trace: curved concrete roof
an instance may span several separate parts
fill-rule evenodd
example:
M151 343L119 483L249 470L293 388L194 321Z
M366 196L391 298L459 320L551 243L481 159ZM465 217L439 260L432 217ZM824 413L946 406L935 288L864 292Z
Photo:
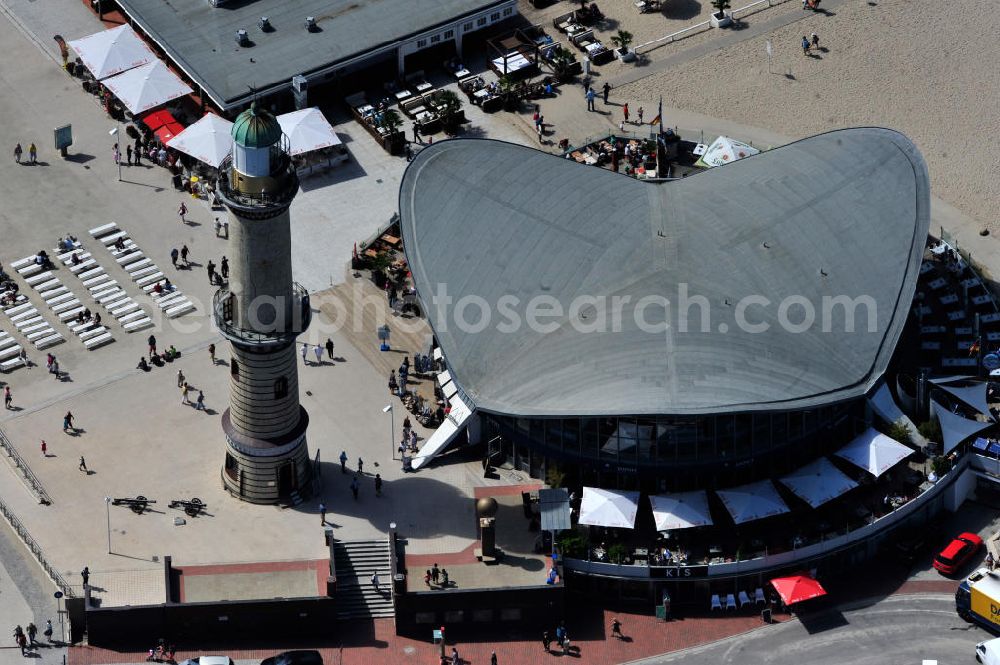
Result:
M929 224L929 187L926 166L916 147L903 135L883 128L856 128L822 134L674 182L648 183L521 146L486 140L450 140L424 148L407 169L400 189L400 217L406 252L418 292L458 386L484 411L522 415L690 414L803 408L864 395L884 373L909 312ZM824 296L869 297L875 306L871 332L865 306L856 309L855 332L848 332L843 307L823 305ZM780 307L791 296L813 304L817 322L802 333L781 323L803 321L803 306ZM527 326L530 301L550 313L556 301L563 314L536 318L550 329ZM685 286L689 298L703 297L710 319L704 329L700 305L684 306L679 290ZM642 303L664 295L672 305L643 308ZM482 327L480 315L484 303L491 309L490 324ZM441 284L455 301L442 307ZM604 325L596 307L605 301ZM769 325L767 332L753 332L759 323ZM688 311L686 328L679 312Z

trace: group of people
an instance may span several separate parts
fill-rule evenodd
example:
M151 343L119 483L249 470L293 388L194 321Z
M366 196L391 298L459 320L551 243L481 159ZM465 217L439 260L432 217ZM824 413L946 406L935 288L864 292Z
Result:
M37 164L37 147L33 142L29 144L28 152L29 154L27 164ZM20 143L17 143L14 149L14 156L16 163L20 164L23 152L23 149Z
M175 359L180 357L181 353L171 344L163 353L157 353L157 341L154 335L150 335L147 341L149 349L148 352L149 363L145 357L141 357L136 369L147 371L151 370L150 363L158 367L162 366L167 362L171 362Z
M431 569L426 570L424 579L425 585L429 588L439 588L444 589L449 588L450 584L449 574L447 570L439 567L435 561Z
M149 649L146 662L159 662L176 663L175 656L176 650L173 644L167 645L164 639L160 639L155 647Z
M54 354L48 353L46 361L46 368L49 373L54 375L57 380L61 377L59 362Z
M78 313L75 320L77 325L81 325L92 322L94 328L101 325L102 321L100 313L93 313L88 308L84 308L84 310Z
M333 354L334 348L334 342L329 337L323 346L316 345L311 348L315 358L315 364L319 365L323 364L323 353L325 348L328 359L332 361L334 358ZM305 366L310 364L309 358L310 346L308 343L303 343L300 348L300 352Z
M21 625L17 625L13 632L14 639L21 651L22 656L27 656L29 650L39 642L36 640L38 630L33 622L29 622L25 629ZM47 641L51 643L53 634L53 628L51 620L47 620L45 629L43 633Z
M812 33L810 39L805 36L802 36L801 44L804 54L804 55L811 55L811 49L814 48L819 49L819 38L817 33Z
M221 259L218 273L216 270L216 264L211 260L208 261L206 268L209 281L211 285L219 284L220 286L228 281L229 273L229 263L227 258L224 254Z
M563 655L568 655L571 651L571 646L566 627L564 622L560 622L554 631L556 644L561 648ZM551 652L552 638L549 630L544 630L542 636L543 649L547 653Z

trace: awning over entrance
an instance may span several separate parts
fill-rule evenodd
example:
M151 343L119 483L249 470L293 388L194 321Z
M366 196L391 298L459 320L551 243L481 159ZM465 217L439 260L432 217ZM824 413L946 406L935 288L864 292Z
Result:
M867 471L878 477L890 468L912 454L913 450L889 437L880 433L873 428L869 428L845 446L839 450L835 454L858 467Z
M811 506L815 508L857 487L857 483L852 480L833 465L825 456L781 478L780 482Z
M770 582L786 605L790 605L826 595L826 591L818 581L804 574L772 579Z
M625 491L615 491L596 488L584 487L581 505L579 523L587 525L633 529L638 506L639 492Z
M649 496L657 531L664 531L713 525L709 508L707 494L704 490L694 492L654 495Z
M993 421L983 422L969 419L954 413L945 406L934 400L931 400L931 405L940 423L943 438L944 454L949 453L970 437L994 425Z
M717 490L716 493L722 501L736 524L757 520L789 512L790 510L781 498L773 484L770 480L763 480L727 490Z
M539 489L540 528L544 531L559 531L571 529L570 506L568 491L564 488L555 488L553 489Z

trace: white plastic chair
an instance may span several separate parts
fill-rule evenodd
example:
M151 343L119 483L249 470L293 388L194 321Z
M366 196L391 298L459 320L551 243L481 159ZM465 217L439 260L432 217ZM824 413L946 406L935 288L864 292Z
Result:
M722 610L722 606L720 600L719 594L713 594L711 598L711 610Z
M755 600L756 604L766 604L767 601L762 588L758 587L755 591Z
M752 601L746 592L741 590L738 595L739 605L741 609L746 605L752 603Z
M734 594L730 593L726 597L726 610L736 610L737 606Z

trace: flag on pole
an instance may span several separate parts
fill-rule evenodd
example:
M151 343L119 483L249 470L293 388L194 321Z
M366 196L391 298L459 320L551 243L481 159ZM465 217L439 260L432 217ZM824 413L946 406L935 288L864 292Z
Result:
M979 353L981 347L981 343L980 338L977 338L969 348L969 357L973 356Z
M663 132L662 121L662 94L659 99L658 112L657 114L650 123L652 125L659 125L659 132L662 133Z

